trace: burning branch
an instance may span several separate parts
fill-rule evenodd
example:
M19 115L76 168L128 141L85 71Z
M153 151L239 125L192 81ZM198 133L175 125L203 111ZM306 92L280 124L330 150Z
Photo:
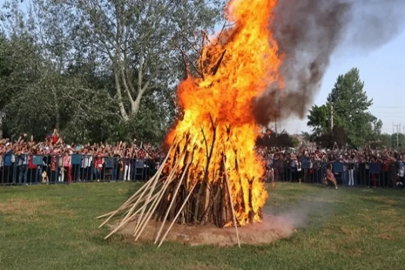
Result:
M219 59L217 63L213 69L212 72L213 75L216 75L217 72L221 63L226 52L226 50L224 50Z

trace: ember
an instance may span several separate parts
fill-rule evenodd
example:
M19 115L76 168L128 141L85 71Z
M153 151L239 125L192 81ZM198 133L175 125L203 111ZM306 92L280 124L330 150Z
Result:
M178 100L184 116L167 135L166 143L171 146L164 162L154 177L117 210L102 216L108 218L102 225L108 222L115 214L127 211L119 226L106 237L113 234L128 222L135 219L137 223L134 233L135 239L139 238L150 219L163 222L155 240L161 244L174 223L200 224L211 223L218 227L239 226L262 221L261 210L268 196L263 179L265 171L263 161L254 150L255 140L260 131L252 112L252 105L255 98L261 95L270 84L282 82L277 71L282 61L277 53L277 46L268 27L272 19L272 12L277 0L235 1L228 2L226 13L229 19L235 23L233 27L223 31L211 40L205 39L198 65L200 77L188 76L178 87ZM162 234L166 221L170 222L169 228Z

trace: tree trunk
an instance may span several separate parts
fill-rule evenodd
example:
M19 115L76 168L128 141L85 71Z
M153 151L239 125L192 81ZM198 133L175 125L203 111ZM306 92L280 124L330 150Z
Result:
M129 118L124 106L124 104L122 98L122 94L121 87L119 79L119 74L117 70L115 69L114 75L115 79L116 91L117 89L118 104L120 111L122 119L126 122L130 119Z
M53 87L52 86L52 91L54 99L55 109L55 113L56 123L55 128L59 130L60 128L60 117L59 108L59 104L55 88Z
M139 91L135 100L133 104L132 110L132 114L135 115L138 113L140 106L141 101L144 91L145 90L140 90L142 91Z
M0 112L0 140L3 139L2 123L2 120L3 116L1 110Z

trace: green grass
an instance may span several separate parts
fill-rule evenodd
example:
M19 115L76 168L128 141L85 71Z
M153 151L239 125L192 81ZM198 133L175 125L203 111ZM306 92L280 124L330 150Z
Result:
M97 229L100 222L93 217L117 208L139 185L131 183L96 183L52 186L0 187L0 269L405 269L405 191L373 189L356 189L342 188L337 191L314 185L278 184L275 190L269 190L268 209L276 213L294 212L298 216L309 215L304 227L300 228L291 238L278 241L272 244L260 246L227 247L207 246L191 247L174 243L165 243L159 250L153 244L134 244L130 238L118 234L107 240L102 239L108 232L107 228Z

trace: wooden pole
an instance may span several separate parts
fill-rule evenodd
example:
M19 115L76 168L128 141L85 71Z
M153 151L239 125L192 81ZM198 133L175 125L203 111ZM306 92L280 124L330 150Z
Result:
M138 231L136 231L134 232L134 236L136 236L135 241L139 238L142 232L146 226L152 216L163 196L169 184L173 181L174 175L173 173L172 177L167 179L165 184L166 184L162 189L159 194L160 194L157 199L153 202L149 210L145 216L144 220L142 221L142 225L139 226ZM177 169L180 159L179 160L174 168L174 172Z
M100 228L105 225L108 221L118 213L135 199L138 194L144 189L148 187L153 180L157 176L157 172L148 182L149 183L144 185L133 195L124 203L116 210L109 213L113 213L98 227ZM175 145L177 148L177 145L176 138L175 138L173 143L169 149L164 161L160 167L158 171L164 170L163 169L165 164L170 155L171 151ZM99 218L106 216L104 215L98 217L101 217Z
M111 233L107 235L104 239L108 239L109 237L115 233L121 228L125 225L133 218L143 209L147 207L147 204L145 204L140 208L127 219L114 229ZM154 198L157 197L158 194L156 194L152 197Z
M124 210L129 209L126 211L124 213L125 216L129 211L130 208L132 207L130 203L132 202L128 203L127 203L125 207L121 207L121 210ZM96 218L101 218L106 217L114 213L117 210L113 210L115 211L112 211L103 215L102 215ZM141 201L142 202L143 200L144 202L146 198L143 198ZM163 183L159 182L158 185L160 185Z
M177 214L174 218L171 224L166 232L162 238L158 246L159 247L161 246L167 235L176 221L183 209L189 199L195 188L198 182L196 180L196 182L193 186L188 195L184 201Z
M148 188L148 184L149 183L145 183L140 189L125 202L117 209L109 213L102 215L96 218L98 219L102 218L106 216L111 215L98 227L100 228L104 225L114 216L121 210L122 210L127 206L135 199L136 199L140 192L144 190L147 186Z
M154 207L155 209L155 204L158 205L158 201L159 203L163 195L168 186L172 181L175 174L177 168L180 162L181 158L179 158L173 168L172 171L169 176L164 183L163 187L162 187L161 191L158 192L159 196L151 205L151 207L145 215L145 217L141 216L140 217L138 221L137 225L134 230L134 237L138 234L139 230L143 230L145 224L144 224L146 219L148 222L151 216L152 215L149 215ZM143 211L142 214L143 216Z
M155 175L155 179L159 179L160 176L162 172L167 160L170 155L172 149L178 146L177 142L176 144L172 144L166 157L164 161L160 167L158 171ZM137 230L140 224L141 219L142 219L145 208L142 211L142 213L140 215L137 223L134 230L135 231ZM151 194L155 188L156 181L154 185L152 188L153 189L149 195L147 200L145 204L149 204L149 200L151 196ZM175 147L173 146L176 145Z
M225 177L229 194L229 196L231 207L233 218L233 220L235 227L237 238L239 248L241 247L240 242L237 225L236 218L234 211L233 203L232 200L232 196L229 183L228 175L226 171L226 168L225 159L223 158L224 169Z
M151 199L152 194L156 187L156 184L158 180L156 179L159 179L161 172L163 169L159 171L156 175L158 175L159 176L155 178L155 181L152 187L145 203L147 205L151 201L150 197ZM135 230L137 230L137 228L138 228L140 224L140 220L142 219L145 209L144 207L139 217L139 219L137 223L136 222Z
M158 232L154 243L156 244L160 236L162 230L164 226L166 220L173 205L175 201L177 194L185 176L191 162L189 162L186 166L183 172L183 174L177 186L173 196L170 204L163 219L162 224L159 231Z
M155 177L153 180L153 184L154 183L152 187L144 189L144 190L138 199L133 205L129 211L128 212L126 216L122 219L121 224L123 224L126 220L129 217L139 204L141 202L145 200L146 199L146 206L149 202L149 199L150 195L147 200L144 196L145 194L148 189L150 189L150 191L149 195L155 190L156 186L157 181L158 183L159 178ZM144 211L144 207L143 210L141 211ZM150 186L150 183L149 184Z

